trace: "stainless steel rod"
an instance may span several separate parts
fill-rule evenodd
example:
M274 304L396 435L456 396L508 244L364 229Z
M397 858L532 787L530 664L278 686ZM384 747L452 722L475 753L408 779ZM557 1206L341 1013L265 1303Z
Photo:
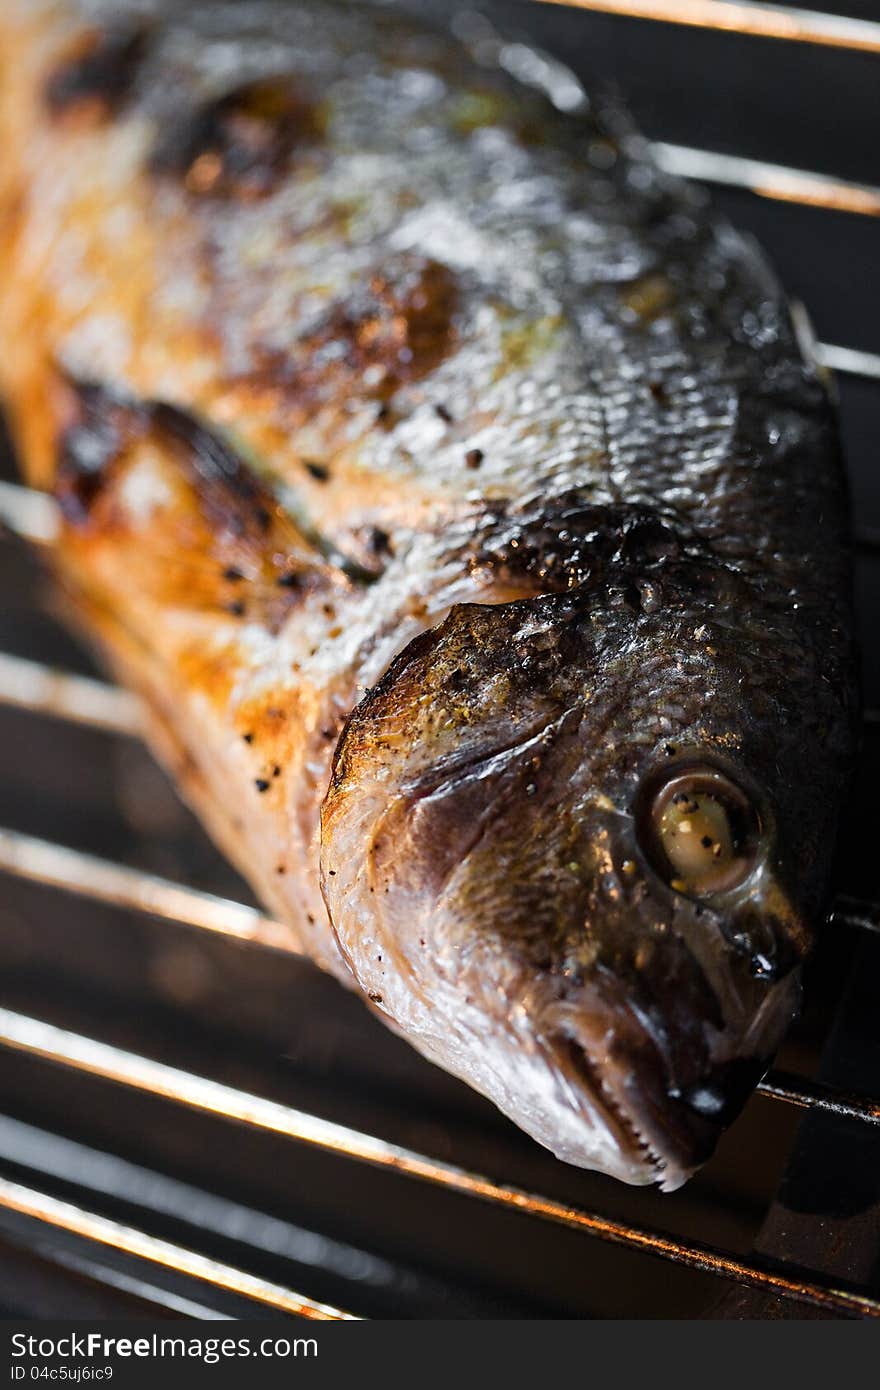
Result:
M535 2L606 14L759 37L872 53L880 53L880 22L779 5L752 3L748 0L535 0Z
M0 1208L34 1219L44 1224L94 1243L191 1277L204 1283L264 1305L276 1311L316 1320L352 1320L352 1315L208 1257L38 1191L0 1177Z
M746 189L762 197L824 209L877 217L880 213L880 187L838 179L829 176L764 161L661 142L652 142L650 147L655 161L666 171L682 178ZM846 349L826 349L826 352L846 353Z
M0 871L34 882L128 910L132 910L225 936L300 955L301 947L292 928L268 918L256 908L41 839L0 828Z
M296 955L302 954L302 946L291 929L245 904L191 888L157 876L16 831L0 828L0 870L22 879L130 910ZM775 1087L770 1077L759 1085L758 1092L803 1106L825 1108L817 1089L790 1079L788 1087ZM877 909L844 896L840 900L831 922L878 931ZM873 1099L827 1093L834 1103L853 1118L880 1124L880 1111Z
M422 1180L445 1189L577 1230L608 1242L643 1251L669 1261L819 1307L866 1317L880 1317L880 1302L853 1289L827 1284L776 1268L765 1267L762 1261L609 1218L509 1185L342 1125L256 1096L5 1009L0 1009L0 1045L219 1117L303 1142L333 1153Z

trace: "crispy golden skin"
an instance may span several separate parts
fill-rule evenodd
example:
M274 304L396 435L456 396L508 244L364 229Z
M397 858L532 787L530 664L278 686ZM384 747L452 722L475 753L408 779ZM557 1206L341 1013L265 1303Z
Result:
M56 493L64 516L58 572L112 664L148 698L156 746L215 835L307 951L351 985L428 1056L470 1081L563 1159L673 1189L705 1158L760 1073L797 1005L798 969L822 912L835 820L851 756L853 709L844 506L834 426L823 385L797 347L782 293L757 251L642 160L638 144L591 114L570 75L518 55L531 87L472 57L450 40L373 7L328 3L174 5L157 0L11 0L0 17L2 387L29 480Z

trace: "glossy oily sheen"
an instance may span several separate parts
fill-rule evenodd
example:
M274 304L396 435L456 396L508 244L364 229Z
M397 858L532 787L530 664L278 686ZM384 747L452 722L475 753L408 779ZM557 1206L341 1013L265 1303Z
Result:
M822 378L797 341L783 294L756 245L713 217L704 197L656 171L621 116L603 116L561 66L468 24L477 50L399 18L391 6L273 0L183 7L155 0L7 0L0 16L0 117L7 153L0 176L2 387L28 479L55 492L65 519L57 569L85 625L152 712L153 744L208 827L297 940L428 1057L469 1082L563 1160L673 1190L703 1161L756 1082L798 1006L800 967L822 915L835 827L852 757L854 712L845 505L833 414Z

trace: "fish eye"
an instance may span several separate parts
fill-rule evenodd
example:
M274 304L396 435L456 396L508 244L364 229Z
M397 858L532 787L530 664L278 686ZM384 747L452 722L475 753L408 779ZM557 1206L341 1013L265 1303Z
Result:
M761 824L751 798L725 774L709 766L684 766L652 788L639 817L640 837L652 866L675 891L698 898L727 891L740 886L753 872L758 858Z

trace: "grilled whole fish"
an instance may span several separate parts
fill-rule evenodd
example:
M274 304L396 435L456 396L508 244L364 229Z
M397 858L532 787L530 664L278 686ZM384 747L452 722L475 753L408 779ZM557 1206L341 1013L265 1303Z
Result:
M851 757L853 713L845 512L833 416L820 375L802 355L780 287L754 245L708 213L704 196L659 174L633 136L595 111L570 77L521 45L466 47L381 9L333 3L120 4L6 0L2 13L2 385L29 480L57 495L65 519L56 559L67 587L120 674L147 698L155 745L212 832L307 953L362 995L425 1055L469 1082L563 1160L674 1190L704 1159L761 1074L798 1005L800 967L822 913L835 825Z

